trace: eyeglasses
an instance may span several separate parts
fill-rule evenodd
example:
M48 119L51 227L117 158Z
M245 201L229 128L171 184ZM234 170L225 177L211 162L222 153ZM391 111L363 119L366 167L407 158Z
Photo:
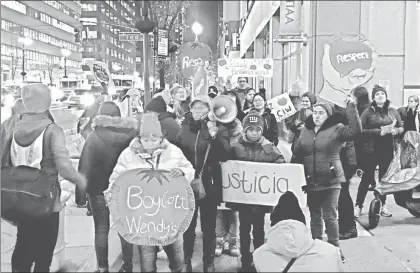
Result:
M244 80L242 80L237 82L241 83L246 83L246 81Z
M264 99L254 99L254 102L264 102Z

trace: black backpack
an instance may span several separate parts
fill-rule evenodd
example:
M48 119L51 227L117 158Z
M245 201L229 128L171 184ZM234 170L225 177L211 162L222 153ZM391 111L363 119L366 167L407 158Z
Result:
M53 211L56 201L60 198L61 190L57 174L51 174L40 169L23 165L17 166L13 166L11 162L11 147L13 136L7 142L6 149L3 154L1 170L1 217L6 220L12 222L18 222L20 219L28 217L42 218L50 216ZM44 131L42 152L45 156L45 149L49 146L45 136L51 123Z

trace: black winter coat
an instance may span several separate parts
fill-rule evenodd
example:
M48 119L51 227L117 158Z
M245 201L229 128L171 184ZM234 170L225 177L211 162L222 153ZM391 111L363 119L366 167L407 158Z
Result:
M187 112L181 126L181 130L177 137L176 144L183 152L185 156L192 164L195 170L195 178L198 178L200 172L203 169L202 177L202 179L208 198L214 198L217 203L222 202L222 176L220 163L228 160L231 153L231 149L228 129L218 125L219 130L215 138L212 138L207 127L208 119L197 121L193 119L191 112ZM207 161L204 167L203 166L206 150L209 144L211 144L211 146Z
M87 193L91 195L100 195L109 187L109 179L120 155L124 149L128 147L131 141L137 134L137 121L132 118L124 118L99 115L92 120L94 129L89 135L84 145L79 162L78 171L87 177Z

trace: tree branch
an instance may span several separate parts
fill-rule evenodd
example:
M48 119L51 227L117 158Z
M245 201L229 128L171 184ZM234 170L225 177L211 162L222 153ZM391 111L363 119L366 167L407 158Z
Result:
M179 1L179 3L175 12L171 20L170 24L168 28L168 32L170 33L170 31L171 31L176 19L177 19L177 16L181 10L183 2L184 1Z

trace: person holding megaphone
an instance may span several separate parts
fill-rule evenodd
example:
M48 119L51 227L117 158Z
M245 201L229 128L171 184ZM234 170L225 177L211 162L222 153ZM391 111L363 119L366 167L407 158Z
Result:
M195 229L197 224L198 210L200 209L201 226L203 234L203 266L204 272L215 272L214 262L216 243L216 221L217 207L222 201L221 167L219 163L228 160L231 152L231 147L227 128L222 126L218 126L216 121L211 119L215 117L221 117L225 114L230 114L227 108L218 110L213 114L209 114L213 105L210 99L207 95L198 95L193 98L190 105L190 112L187 112L181 126L181 130L177 137L177 146L180 147L186 157L193 165L195 169L195 178L201 178L206 194L204 198L197 201L197 206L191 223L184 235L184 250L185 272L192 272L191 260L193 255L195 239Z

